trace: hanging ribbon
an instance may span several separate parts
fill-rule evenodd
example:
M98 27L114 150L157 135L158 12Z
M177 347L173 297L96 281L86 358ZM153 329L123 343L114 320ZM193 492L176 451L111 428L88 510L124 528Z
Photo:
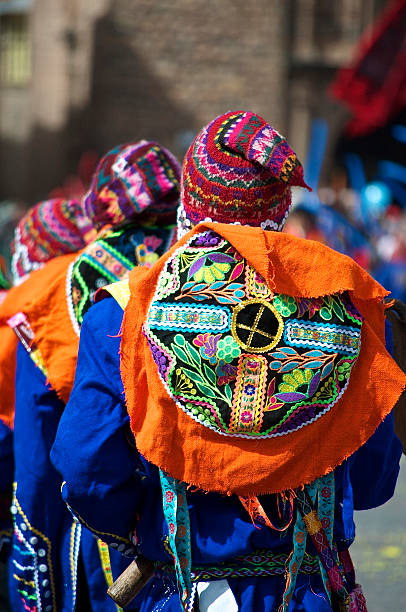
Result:
M187 609L187 603L192 591L191 578L191 560L190 527L189 513L187 504L186 489L184 484L166 474L161 470L159 470L163 500L163 511L168 528L169 540L169 545L173 556L178 587L182 605L185 610Z

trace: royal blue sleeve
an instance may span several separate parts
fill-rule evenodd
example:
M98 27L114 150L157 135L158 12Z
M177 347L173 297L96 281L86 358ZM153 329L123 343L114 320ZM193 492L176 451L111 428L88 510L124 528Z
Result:
M60 422L51 457L53 464L61 474L64 482L62 489L63 498L80 521L105 541L125 554L134 552L129 540L130 529L134 526L137 509L137 469L138 454L130 442L129 420L124 401L124 392L120 376L119 364L120 330L123 312L113 298L107 298L91 308L83 320L74 386L70 398Z
M0 494L11 492L12 485L14 478L13 444L13 433L11 429L0 420Z
M399 472L399 464L402 453L402 446L394 430L393 410L379 426L373 435L350 459L351 480L354 498L354 509L359 510L370 509L384 504L393 496ZM393 351L391 327L387 320L385 326L386 346L391 355Z

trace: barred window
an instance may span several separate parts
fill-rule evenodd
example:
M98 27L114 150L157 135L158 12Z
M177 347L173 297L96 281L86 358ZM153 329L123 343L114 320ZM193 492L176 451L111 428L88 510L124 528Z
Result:
M3 86L24 86L29 83L31 76L31 45L28 18L27 13L10 13L0 14L0 84Z

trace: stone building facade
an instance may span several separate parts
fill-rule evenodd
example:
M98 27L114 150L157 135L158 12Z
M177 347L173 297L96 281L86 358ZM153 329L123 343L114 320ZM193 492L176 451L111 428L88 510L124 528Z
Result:
M300 156L304 156L312 117L322 116L328 119L332 140L343 122L343 111L328 98L326 91L336 69L350 58L353 47L360 35L385 4L384 0L195 0L33 0L0 0L0 45L10 45L6 35L10 16L19 15L20 29L25 30L25 74L18 82L6 78L6 68L0 70L0 197L21 197L30 202L44 196L69 173L74 171L81 152L91 149L101 154L115 144L131 139L148 138L157 139L181 156L197 130L215 115L230 109L248 108L261 114L286 135ZM11 46L7 57L18 54Z

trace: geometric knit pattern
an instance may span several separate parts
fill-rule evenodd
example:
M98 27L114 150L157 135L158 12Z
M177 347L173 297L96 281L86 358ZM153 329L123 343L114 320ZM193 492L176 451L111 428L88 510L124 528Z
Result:
M167 150L156 143L143 140L136 143L129 143L118 146L108 152L100 161L93 176L90 188L84 200L84 207L94 226L99 229L108 224L116 226L130 220L135 216L145 211L152 215L165 215L168 223L174 220L175 213L179 198L179 189L180 167L174 156Z
M54 199L39 203L30 209L21 220L15 230L15 236L12 246L13 253L12 258L12 271L14 284L19 284L30 272L41 267L48 261L54 257L77 251L86 245L86 237L91 229L89 220L85 215L79 201L71 200Z
M207 218L226 223L235 222L248 225L260 225L274 229L281 229L291 204L291 186L307 187L303 178L303 169L295 154L283 137L260 117L250 112L237 111L227 113L215 119L199 133L186 154L182 174L182 193L181 200L187 217L195 224Z

